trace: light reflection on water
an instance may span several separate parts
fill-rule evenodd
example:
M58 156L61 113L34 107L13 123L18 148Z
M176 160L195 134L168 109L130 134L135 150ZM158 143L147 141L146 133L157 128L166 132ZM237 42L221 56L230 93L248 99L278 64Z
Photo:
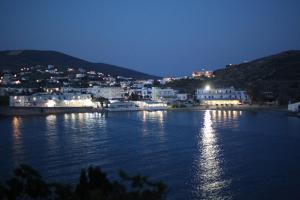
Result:
M146 112L98 113L87 113L22 117L0 118L0 153L1 157L0 164L0 180L8 178L8 172L21 163L27 163L38 169L46 179L72 183L78 180L78 176L81 168L91 165L101 166L109 174L116 174L120 168L133 174L140 173L156 180L162 180L168 185L170 190L167 196L171 199L225 199L246 199L249 195L255 199L260 196L254 193L259 190L267 191L266 196L278 190L273 188L283 188L286 194L296 194L300 174L298 174L300 153L299 146L300 137L299 132L300 124L298 118L290 118L280 113L261 112L256 114L246 111L207 110L194 112L172 112L162 111ZM260 183L268 182L272 178L273 189ZM288 184L281 180L288 180ZM262 163L257 163L258 158ZM290 184L296 186L290 188ZM293 174L289 172L293 169ZM274 179L275 174L278 178Z
M57 119L56 115L48 115L46 118L46 122L47 138L46 136L48 144L49 148L49 149L54 148L52 147L56 146L56 144L58 139L57 132L57 126L56 128L57 123Z
M223 191L230 186L230 181L223 178L222 161L222 154L220 148L218 144L218 138L215 130L214 129L213 123L217 121L221 118L227 120L234 119L238 116L236 112L228 111L206 110L204 114L203 126L200 131L198 138L198 149L200 154L200 158L196 160L197 164L196 165L197 167L195 177L197 185L196 186L196 196L206 199L224 199L224 193L221 195L220 191ZM230 195L225 198L227 199L231 199Z
M167 112L165 111L143 111L141 112L141 116L143 123L143 128L142 130L143 136L149 136L149 134L153 134L152 131L152 127L149 126L149 122L152 122L158 125L157 127L158 129L157 133L153 133L158 135L161 141L165 140L165 129L164 131L165 125L165 120L167 116Z
M12 126L13 144L13 149L14 161L15 165L17 165L23 162L24 159L22 150L23 146L22 136L21 129L22 122L22 118L17 117L13 117L12 122Z

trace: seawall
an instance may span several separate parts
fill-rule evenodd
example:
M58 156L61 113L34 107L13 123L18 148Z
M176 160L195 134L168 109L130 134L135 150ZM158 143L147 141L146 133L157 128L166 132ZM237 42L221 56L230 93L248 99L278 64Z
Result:
M42 115L53 114L72 113L78 113L89 112L93 112L100 111L96 109L91 107L0 107L0 115L3 116L14 116L33 115Z

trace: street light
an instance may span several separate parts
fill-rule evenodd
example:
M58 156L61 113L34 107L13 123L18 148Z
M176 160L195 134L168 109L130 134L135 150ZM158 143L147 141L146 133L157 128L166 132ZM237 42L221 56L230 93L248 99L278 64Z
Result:
M206 85L204 89L205 91L209 91L210 89L210 85Z

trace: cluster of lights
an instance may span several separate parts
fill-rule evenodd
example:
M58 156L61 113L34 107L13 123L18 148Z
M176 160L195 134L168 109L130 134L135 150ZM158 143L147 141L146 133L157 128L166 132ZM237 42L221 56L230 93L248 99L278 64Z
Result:
M21 81L17 80L16 82L15 80L15 84L19 85L20 83L21 85Z
M29 71L31 69L27 68L21 68L21 71Z

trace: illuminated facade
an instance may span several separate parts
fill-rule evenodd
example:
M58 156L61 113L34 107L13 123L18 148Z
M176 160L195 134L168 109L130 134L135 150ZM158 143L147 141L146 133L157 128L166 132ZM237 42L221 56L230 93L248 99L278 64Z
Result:
M160 110L167 109L168 107L166 103L158 101L134 101L135 104L142 110Z
M213 72L211 71L195 71L197 72L193 72L192 75L193 78L202 78L200 77L210 78L214 77Z
M10 96L9 105L12 107L94 107L94 103L92 101L91 95L89 94L66 93L53 94L43 93L42 93L37 93L32 95L26 96Z
M211 89L211 88L207 86L203 89L197 89L196 93L196 97L198 101L199 100L201 104L208 105L235 105L248 102L251 100L245 91L236 91L233 87L227 88L223 88Z

